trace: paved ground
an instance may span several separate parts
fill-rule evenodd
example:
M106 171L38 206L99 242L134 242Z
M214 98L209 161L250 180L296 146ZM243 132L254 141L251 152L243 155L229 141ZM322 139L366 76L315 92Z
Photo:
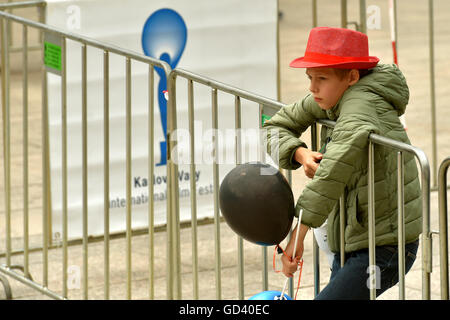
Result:
M399 1L399 27L399 64L408 81L411 92L411 97L406 116L408 130L412 143L425 151L431 161L431 131L427 1ZM311 22L311 1L289 0L280 0L280 9L283 14L280 25L281 65L281 100L287 104L306 94L307 82L302 70L288 69L288 62L303 53ZM449 50L449 23L450 2L443 0L435 0L436 108L437 112L438 150L438 164L450 153L449 125L450 111L445 105L450 93L447 85L450 81L450 70L445 65ZM38 72L30 74L29 113L30 149L30 246L39 246L42 242L42 208L40 79ZM12 194L12 221L13 249L22 248L23 205L22 200L22 152L21 135L22 125L20 73L11 76L12 90L11 94L12 152L13 187ZM199 226L199 280L200 299L215 299L214 242L213 225ZM222 222L221 227L222 299L238 299L237 272L237 236ZM132 299L145 299L149 297L149 258L148 239L147 234L133 237L132 248ZM125 242L123 238L111 241L111 254L110 295L112 299L124 299L126 295L126 277ZM382 14L381 30L368 30L372 55L379 56L384 63L392 63L387 11L387 1L377 0L366 3L379 5ZM262 260L260 247L245 243L245 298L261 291ZM89 299L103 299L103 241L89 245ZM155 236L155 299L166 299L165 232L157 232ZM183 298L188 299L192 297L191 229L181 229ZM299 299L313 299L312 239L310 233L307 237L304 256L305 262ZM82 298L78 274L82 265L82 246L76 245L69 248L69 266L74 266L69 277L73 280L68 298ZM320 0L319 5L319 25L340 26L339 1L331 0ZM406 298L420 300L422 283L420 251L418 259L406 279ZM50 250L49 255L49 289L61 292L61 250ZM432 299L439 299L439 243L436 235L433 248ZM10 279L14 299L46 299L46 297L16 281ZM30 272L35 280L41 284L43 275L42 252L35 252L30 255ZM431 223L433 231L438 229L437 192L431 192ZM307 181L302 170L294 173L293 193L298 196ZM280 290L285 282L283 276L269 271L269 289ZM0 252L4 252L4 202L3 195L0 200ZM327 283L329 272L325 256L321 255L321 287ZM358 20L358 1L349 1L349 21ZM398 290L395 286L378 299L397 299ZM22 254L12 257L12 264L23 264ZM271 271L272 248L268 248L268 266ZM20 69L20 60L11 61L15 69ZM6 262L2 255L0 263ZM0 289L0 298L5 296ZM3 182L3 170L0 174ZM2 183L0 191L4 192Z

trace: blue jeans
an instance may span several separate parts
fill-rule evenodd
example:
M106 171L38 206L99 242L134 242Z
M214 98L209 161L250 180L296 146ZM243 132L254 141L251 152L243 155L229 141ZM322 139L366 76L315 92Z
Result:
M340 257L340 253L335 254L329 284L317 295L316 300L369 300L371 280L369 279L370 275L376 273L377 283L371 284L377 287L376 294L377 296L393 286L398 282L398 246L378 246L376 249L376 266L371 273L369 266L369 256L368 249L360 250L346 254L344 266L341 269ZM409 271L415 261L419 240L405 245L405 272Z

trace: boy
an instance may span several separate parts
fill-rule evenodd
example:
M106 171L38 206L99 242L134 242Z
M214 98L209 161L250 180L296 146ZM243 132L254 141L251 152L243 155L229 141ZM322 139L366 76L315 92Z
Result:
M303 100L283 108L263 125L268 131L268 149L270 153L272 143L279 143L279 166L286 169L296 169L303 165L307 177L312 178L297 201L296 214L303 209L297 247L294 262L282 255L283 273L290 278L297 269L297 263L303 252L303 241L309 228L317 228L327 222L327 240L330 250L335 253L329 283L315 299L369 299L370 295L368 284L369 271L368 244L368 194L367 175L369 134L374 133L406 143L411 143L398 117L404 113L409 97L409 90L403 75L395 65L378 65L379 58L369 56L367 35L348 29L320 27L311 30L304 56L291 62L290 66L296 68L306 68L306 74L310 81L310 93ZM377 276L380 281L376 291L377 296L398 282L397 213L397 154L393 149L375 145L375 176L376 254ZM420 185L415 161L412 155L405 154L405 251L406 273L414 262L422 226ZM322 153L310 151L299 136L318 119L328 119L336 121L335 129L322 127L321 135ZM345 227L345 264L341 269L339 234L339 199L344 195L346 216ZM286 248L287 255L292 257L296 228ZM278 134L272 138L271 130L277 130Z

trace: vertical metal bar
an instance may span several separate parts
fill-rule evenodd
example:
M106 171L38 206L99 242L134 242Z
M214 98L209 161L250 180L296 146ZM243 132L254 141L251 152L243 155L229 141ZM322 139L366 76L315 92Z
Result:
M171 140L172 133L175 129L174 118L176 115L176 76L169 78L168 84L169 98L167 106L167 134L166 138L167 144L167 202L167 259L166 269L167 277L167 299L174 299L174 286L176 274L174 273L176 261L176 256L174 253L173 235L174 231L174 217L176 213L174 211L172 198L178 196L177 190L173 185L177 181L171 178L174 175L173 170L174 165L173 164L171 152L173 143Z
M149 180L152 181L154 174L154 69L153 65L149 65L148 95L149 103L148 134L148 146L149 162L148 164ZM148 193L149 203L148 212L149 226L149 283L149 298L153 300L155 298L154 295L154 239L154 184L149 182L149 189Z
M405 229L404 222L405 224L404 205L404 167L403 154L400 150L397 154L397 170L398 210L398 247L399 289L399 299L404 301L405 297Z
M242 164L242 148L241 125L242 127L241 120L241 101L239 96L235 96L235 119L236 137L235 152L236 160L236 165ZM243 238L239 236L238 237L238 285L239 299L242 300L244 299L244 255Z
M399 47L398 44L399 43L398 38L397 17L397 0L393 0L393 6L394 30L395 46L398 54Z
M182 297L181 270L181 259L180 236L180 227L179 204L179 195L178 172L178 163L172 160L172 173L171 177L172 181L172 194L175 195L171 198L173 211L173 234L174 258L175 264L174 262L175 287L176 299L181 301ZM172 120L174 131L175 131L177 127L176 120L176 110L172 114L173 118Z
M131 145L132 136L131 129L132 125L131 104L131 61L128 56L126 59L126 260L127 282L127 290L126 295L127 299L131 299L131 270L132 266L131 247L131 211L132 201L131 203L132 163L132 155L131 157L132 149Z
M437 183L437 172L438 168L437 163L437 139L436 116L436 110L435 87L435 82L434 49L434 15L433 0L428 0L429 8L429 58L430 80L431 115L432 145L432 165L433 187L436 187Z
M366 1L364 0L360 0L360 29L359 31L366 34L367 32L366 13Z
M422 219L422 263L422 298L425 300L429 300L431 296L431 291L430 284L432 268L432 238L430 227L430 168L426 159L426 157L423 153L423 157L425 160L420 160L421 170L422 203L423 208L422 211L423 212Z
M50 241L52 241L52 206L51 199L52 199L51 190L50 155L49 140L50 140L48 118L48 97L47 86L48 82L47 73L45 67L44 59L42 59L42 94L42 104L43 108L42 113L42 130L43 134L42 139L43 153L43 169L42 173L46 176L43 177L43 197L43 209L45 212L46 225L43 233L47 238L46 246L43 251L46 258L47 256L47 247ZM46 22L46 3L44 3L39 11L39 22L45 24ZM39 32L39 42L44 49L44 37L43 32ZM44 262L45 266L48 262ZM42 57L44 57L43 53Z
M374 143L369 140L368 163L368 221L369 251L369 263L370 285L370 299L375 301L376 297L376 288L375 284L377 283L375 268L376 263L375 246L375 194L374 185L375 181L374 174Z
M193 81L188 79L188 114L189 122L190 144L190 180L191 214L192 250L192 262L193 284L193 299L197 300L199 297L198 293L199 289L198 282L198 268L197 223L197 198L195 172L196 168L195 163L195 138L194 115L194 104Z
M279 7L279 0L277 0L276 5L276 37L277 57L277 61L276 59L277 67L276 65L277 71L277 101L281 101L281 81L280 60L280 56L281 58L280 51L280 25L279 18L280 14Z
M320 292L320 261L319 250L317 242L314 235L313 236L313 259L314 281L314 297L316 297ZM318 149L318 142L317 123L314 123L311 127L311 146L313 151L317 151Z
M341 28L347 28L348 23L347 16L347 0L341 0Z
M103 51L103 77L104 115L104 186L104 299L109 301L110 295L110 241L109 237L110 227L110 209L109 193L110 191L110 174L109 170L110 166L109 163L110 159L109 140L109 51Z
M43 264L43 277L42 284L44 287L48 287L48 259L49 223L49 217L51 210L50 187L49 148L48 116L48 95L47 90L48 84L47 73L44 60L44 51L42 54L42 187L43 194L42 197L42 224L43 248L42 252ZM41 43L43 49L45 43Z
M268 289L268 263L267 256L268 258L267 247L265 246L261 246L262 262L262 291L267 291ZM263 113L263 106L261 103L259 106L259 116L258 120L259 126L258 139L260 140L258 144L259 154L259 160L263 163L265 163L265 157L266 151L264 147L264 145L261 140L262 117Z
M440 252L440 263L441 285L441 300L449 300L449 277L448 254L448 230L447 187L447 176L448 168L450 164L450 157L447 157L441 164L439 170L439 181L438 185L439 203L439 218Z
M345 235L346 215L346 211L344 199L344 196L341 196L339 200L340 210L340 253L341 267L344 267L345 261Z
M28 204L29 200L29 168L28 163L29 159L28 154L28 145L29 141L28 136L28 64L28 30L26 25L23 25L22 36L22 46L23 82L23 183L24 193L23 197L24 215L24 223L23 227L24 241L24 275L29 278L29 208Z
M317 0L312 0L312 26L313 28L318 26L318 22L317 7Z
M87 159L88 155L87 142L87 48L86 44L83 44L81 54L82 58L82 62L81 66L82 70L82 219L83 227L82 225L83 233L83 291L84 299L88 299L88 168Z
M168 89L169 97L167 105L167 135L166 139L167 143L167 191L168 195L167 200L167 237L168 259L167 271L171 278L167 280L167 295L168 299L174 299L181 300L182 291L181 284L181 259L180 238L179 203L178 172L178 167L176 162L172 157L172 152L176 147L177 141L172 141L172 135L175 131L177 126L176 99L176 73L170 74L166 72Z
M63 281L62 286L63 292L63 296L67 298L68 290L67 284L68 274L67 276L68 268L68 201L67 168L67 76L66 43L66 38L62 38L61 41L61 162L61 174L62 184L61 189L62 195L62 241L63 261L62 266L63 272Z
M1 20L2 46L2 52L1 56L2 62L2 67L1 71L2 77L2 104L3 126L3 145L4 167L4 178L5 200L5 208L6 256L6 264L9 268L11 264L11 223L10 219L11 209L11 182L10 153L10 95L9 78L10 74L9 61L9 53L8 22L5 18Z
M217 132L218 124L218 117L217 94L217 89L212 89L212 128L215 134L214 139L214 151L213 174L214 196L214 209L215 241L215 265L216 299L221 300L221 264L220 241L220 224L219 201L219 181L218 158L218 136Z
M288 288L289 296L292 297L294 296L294 278L292 277L293 278L289 278L289 284ZM287 178L288 182L292 189L292 172L293 171L289 170L284 171L287 172ZM289 239L291 238L292 234L292 230L290 230L288 235Z

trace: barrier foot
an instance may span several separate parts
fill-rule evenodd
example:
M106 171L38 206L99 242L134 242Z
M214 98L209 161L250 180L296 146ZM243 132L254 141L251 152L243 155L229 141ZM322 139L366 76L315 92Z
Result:
M8 279L2 275L0 275L0 281L3 285L4 290L5 292L6 300L12 300L12 293L10 285Z

